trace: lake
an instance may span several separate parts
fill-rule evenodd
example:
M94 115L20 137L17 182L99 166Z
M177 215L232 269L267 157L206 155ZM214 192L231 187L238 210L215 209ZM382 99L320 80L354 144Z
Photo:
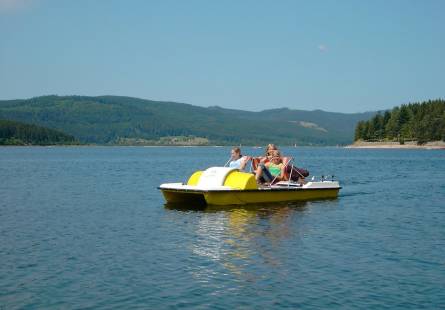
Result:
M315 176L335 174L343 186L338 199L284 204L227 207L202 210L166 207L157 186L162 183L185 181L196 170L223 164L228 160L230 148L222 147L1 147L0 155L0 309L33 308L49 309L68 308L118 309L127 308L259 309L282 308L315 309L323 308L410 309L445 309L445 150L374 150L331 148L282 148L284 155L294 156L298 166L305 167ZM260 155L263 149L243 148L243 154Z

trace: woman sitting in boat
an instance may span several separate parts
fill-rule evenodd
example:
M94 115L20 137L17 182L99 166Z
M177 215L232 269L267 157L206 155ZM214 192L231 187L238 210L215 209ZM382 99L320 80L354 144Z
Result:
M258 183L269 183L274 182L283 181L287 180L285 170L285 166L283 163L281 155L278 150L272 150L271 153L271 157L269 162L264 163L260 163L256 171L256 179Z
M241 149L238 147L234 147L231 151L231 159L229 163L229 167L239 169L240 171L244 171L245 168L247 163L251 158L252 157L247 156L243 156L241 153Z
M270 161L273 155L273 152L278 151L278 149L276 145L274 144L268 144L265 151L265 155L261 160L262 163L266 163L266 162Z
M273 153L274 152L279 150L275 144L268 144L266 147L264 156L257 157L253 157L252 160L252 167L255 172L261 163L263 165L271 161ZM283 163L285 163L284 160L286 158L281 158L283 159Z

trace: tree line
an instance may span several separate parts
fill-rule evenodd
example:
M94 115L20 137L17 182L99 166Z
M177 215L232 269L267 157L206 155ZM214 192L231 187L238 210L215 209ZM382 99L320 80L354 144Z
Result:
M31 124L7 120L0 120L0 145L48 145L71 144L78 144L78 141L72 136L59 131Z
M429 141L437 141L441 140L445 141L445 100L437 99L439 100L430 100L425 102L405 104L383 113L379 112L374 117L367 121L359 121L355 129L355 141L359 140L372 141L398 141L403 144L406 141L417 141L418 144L423 144Z

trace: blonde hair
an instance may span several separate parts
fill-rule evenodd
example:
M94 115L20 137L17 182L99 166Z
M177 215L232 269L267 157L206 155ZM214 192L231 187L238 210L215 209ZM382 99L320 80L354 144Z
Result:
M266 146L265 155L266 156L271 156L269 155L273 152L271 151L277 151L278 149L276 145L274 144L269 144Z

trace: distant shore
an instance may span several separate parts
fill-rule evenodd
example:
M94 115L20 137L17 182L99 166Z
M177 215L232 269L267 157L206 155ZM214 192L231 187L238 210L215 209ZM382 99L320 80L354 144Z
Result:
M350 145L344 147L347 148L351 148L374 149L445 149L445 141L438 141L428 142L419 146L416 141L409 141L402 144L398 142L375 142L357 141Z

